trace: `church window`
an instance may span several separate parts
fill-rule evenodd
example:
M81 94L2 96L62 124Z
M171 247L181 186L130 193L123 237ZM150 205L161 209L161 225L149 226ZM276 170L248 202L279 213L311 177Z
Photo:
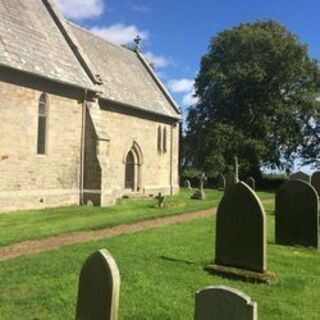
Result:
M158 127L157 140L157 148L160 153L162 150L162 131L161 126Z
M165 126L163 129L163 152L167 152L167 129Z
M37 144L37 153L42 155L46 153L46 145L47 127L47 123L48 103L48 99L47 95L43 93L40 97L39 99L38 110L38 123Z

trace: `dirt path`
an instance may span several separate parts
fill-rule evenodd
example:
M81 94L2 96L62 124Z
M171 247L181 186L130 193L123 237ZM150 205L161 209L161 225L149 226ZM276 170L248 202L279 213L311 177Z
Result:
M53 250L65 246L75 244L84 243L105 238L109 238L125 234L130 234L146 230L154 229L163 226L174 224L180 222L185 222L204 217L208 217L215 214L217 209L215 208L178 215L158 218L149 220L146 220L131 224L124 224L109 228L94 231L76 232L38 240L27 241L0 248L0 261L8 260L19 257ZM263 204L268 204L273 203L273 199L263 200Z
M0 261L8 260L22 256L49 251L73 244L84 243L104 238L109 238L125 234L130 234L145 230L152 229L181 222L186 222L194 219L211 216L216 213L216 208L206 210L178 215L146 220L132 224L124 224L109 228L95 231L77 232L67 234L43 239L23 242L0 248Z

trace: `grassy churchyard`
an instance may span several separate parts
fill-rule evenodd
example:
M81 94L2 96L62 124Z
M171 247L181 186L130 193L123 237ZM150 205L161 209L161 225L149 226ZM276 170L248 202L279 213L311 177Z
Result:
M82 263L90 253L100 248L108 248L117 261L121 275L120 319L193 319L194 293L205 286L223 284L243 290L259 304L259 319L316 319L320 310L318 302L318 289L320 285L320 256L313 250L278 246L274 245L274 216L268 216L268 256L269 270L277 272L278 282L272 285L256 285L240 281L230 280L208 274L201 269L213 259L214 219L206 218L139 233L81 245L72 246L47 253L0 263L1 282L1 302L0 309L1 319L70 319L74 318L78 276Z
M125 224L134 223L146 219L151 219L165 216L174 215L216 207L224 192L210 189L206 191L207 199L203 201L195 201L190 199L191 191L183 188L179 195L165 198L164 208L158 208L157 203L154 199L131 200L127 199L120 200L116 206L104 208L98 207L72 207L23 212L0 215L0 227L1 231L0 246L3 246L27 240L34 240L78 231L97 230L110 227L121 224ZM272 198L272 192L258 192L261 199L268 199Z
M214 257L214 247L215 217L203 218L150 230L77 245L67 246L51 252L0 262L1 287L0 292L0 320L14 319L29 320L73 319L75 315L79 272L84 261L91 253L101 248L107 248L115 258L121 274L120 319L193 319L194 307L194 296L197 291L211 285L224 285L238 289L249 295L258 305L259 319L299 320L304 319L317 319L320 312L318 297L320 282L320 256L316 250L275 245L274 232L274 205L267 200L267 240L268 270L277 273L277 282L271 285L257 284L224 278L206 273L202 268L211 262ZM207 200L203 201L189 200L190 191L184 189L179 196L167 198L165 208L156 208L154 200L124 200L113 208L70 208L9 214L0 216L2 234L1 245L29 239L38 239L71 231L103 228L120 223L132 223L139 220L215 207L223 193L207 189ZM274 194L261 192L258 195L265 200L273 198ZM14 239L14 231L18 237Z

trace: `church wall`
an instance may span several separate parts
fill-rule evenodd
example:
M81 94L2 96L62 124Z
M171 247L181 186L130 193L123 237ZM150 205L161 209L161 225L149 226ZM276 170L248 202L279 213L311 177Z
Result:
M141 171L141 193L148 195L155 195L159 192L166 194L175 193L179 191L178 180L178 145L179 127L172 122L152 119L117 112L106 105L102 107L102 117L110 138L108 157L108 164L110 169L103 174L102 188L103 192L102 199L102 205L110 203L115 199L125 194L130 194L130 190L125 190L125 156L135 143L140 147L142 154L143 162L140 169ZM167 130L167 152L159 152L157 146L157 133L159 125L163 128L166 126ZM172 151L171 148L171 140L172 142Z
M0 212L5 211L73 205L79 204L80 159L82 104L74 99L62 97L56 94L49 94L49 103L47 133L47 151L45 155L37 155L38 101L42 92L13 84L0 82Z

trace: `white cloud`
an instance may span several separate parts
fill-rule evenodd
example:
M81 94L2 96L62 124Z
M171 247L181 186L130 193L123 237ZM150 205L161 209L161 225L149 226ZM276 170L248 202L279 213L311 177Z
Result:
M197 104L199 100L198 98L193 95L195 95L195 91L193 89L192 91L186 94L182 99L182 104L185 106L191 106Z
M183 93L192 91L194 87L194 81L195 80L183 78L185 79L174 79L170 81L169 80L168 86L171 91L175 93Z
M149 51L150 52L146 52L144 55L149 62L155 66L155 68L162 68L166 67L171 64L171 61L165 57L161 55L156 55Z
M91 31L96 34L116 44L118 44L122 45L132 43L138 34L143 40L148 39L149 35L148 31L143 30L139 30L136 26L132 25L126 25L119 23L115 24L108 27L95 27L91 28Z
M57 4L61 11L63 15L67 18L78 20L92 18L99 16L104 12L104 7L103 0L57 0Z

